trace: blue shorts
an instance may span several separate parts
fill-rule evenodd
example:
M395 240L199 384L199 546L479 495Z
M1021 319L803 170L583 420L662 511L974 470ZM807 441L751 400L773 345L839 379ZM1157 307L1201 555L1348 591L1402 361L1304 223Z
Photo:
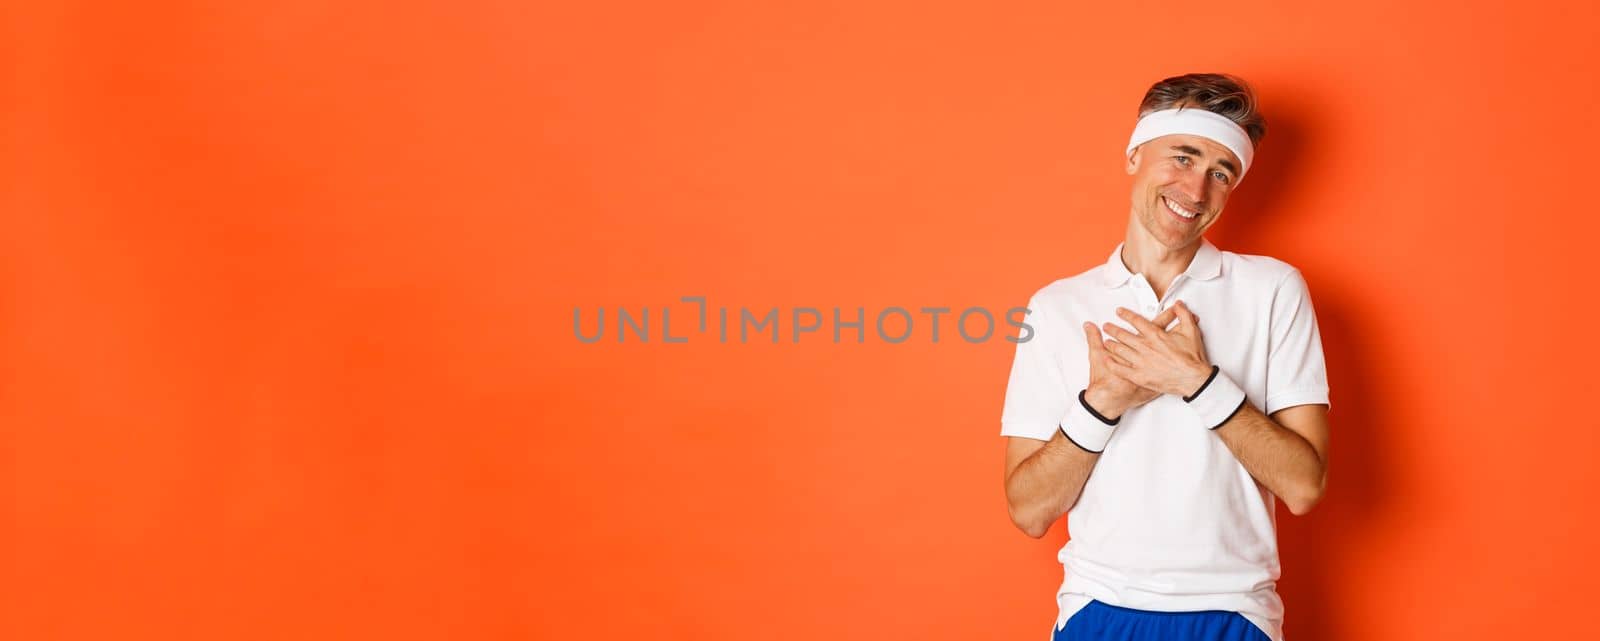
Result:
M1053 641L1270 641L1269 637L1246 618L1236 612L1218 610L1179 612L1165 612L1141 610L1107 604L1094 600L1072 615L1061 630L1054 630Z

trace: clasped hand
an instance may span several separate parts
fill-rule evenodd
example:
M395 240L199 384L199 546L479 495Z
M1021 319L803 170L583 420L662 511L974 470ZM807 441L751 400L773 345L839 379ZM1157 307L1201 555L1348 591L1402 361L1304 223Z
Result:
M1086 400L1102 415L1113 418L1162 394L1184 396L1194 393L1209 377L1212 367L1207 358L1198 320L1181 300L1151 320L1125 308L1117 307L1116 315L1133 326L1137 333L1108 322L1104 324L1105 337L1094 323L1083 324L1089 349L1090 375ZM1178 323L1169 328L1175 318Z

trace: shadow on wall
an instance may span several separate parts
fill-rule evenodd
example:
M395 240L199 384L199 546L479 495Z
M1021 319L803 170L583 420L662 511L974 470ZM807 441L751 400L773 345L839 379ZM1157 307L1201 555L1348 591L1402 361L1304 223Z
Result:
M1278 512L1279 543L1282 572L1278 587L1285 604L1285 637L1297 641L1329 641L1349 637L1341 628L1343 595L1330 591L1331 573L1344 564L1360 564L1361 542L1379 535L1370 525L1383 510L1386 464L1381 455L1392 450L1380 441L1392 428L1381 423L1389 400L1375 381L1381 362L1361 338L1374 335L1362 327L1363 320L1351 312L1347 292L1361 292L1361 287L1324 285L1338 281L1338 274L1306 272L1323 342L1330 383L1330 466L1326 494L1313 512L1297 518L1280 505ZM1258 164L1252 167L1247 185L1229 200L1226 214L1207 235L1220 248L1240 253L1265 254L1298 265L1297 257L1274 250L1274 241L1293 233L1302 218L1319 210L1273 206L1313 177L1293 173L1303 153L1317 146L1317 110L1292 103L1271 105L1267 114L1269 129ZM1314 98L1296 93L1300 105L1314 105Z

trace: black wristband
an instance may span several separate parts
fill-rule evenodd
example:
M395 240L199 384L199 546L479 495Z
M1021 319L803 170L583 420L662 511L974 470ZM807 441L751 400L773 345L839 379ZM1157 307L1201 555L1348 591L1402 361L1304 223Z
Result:
M1244 390L1225 373L1221 372L1219 365L1213 365L1211 373L1203 384L1192 394L1183 398L1187 406L1195 412L1206 429L1216 429L1230 420L1240 411L1248 399Z
M1098 454L1103 453L1103 450L1097 450L1089 448L1080 443L1072 437L1070 433L1067 433L1065 429L1062 429L1063 435L1066 439L1081 450L1093 454Z
M1085 390L1079 392L1076 403L1070 405L1059 426L1069 440L1081 449L1091 453L1101 453L1109 442L1119 420L1109 420L1088 404Z
M1079 392L1078 399L1081 404L1090 414L1103 423L1110 426L1117 425L1120 421L1120 416L1116 419L1109 419L1100 413L1090 404L1086 401L1086 389Z
M1185 402L1190 402L1197 397L1209 386L1219 373L1220 369L1219 365L1213 365L1210 375L1198 389L1190 395L1182 397Z

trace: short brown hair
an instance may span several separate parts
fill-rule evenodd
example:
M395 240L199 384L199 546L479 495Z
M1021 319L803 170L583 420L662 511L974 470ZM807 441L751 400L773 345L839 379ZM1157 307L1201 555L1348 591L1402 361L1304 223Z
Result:
M1266 122L1257 109L1253 92L1243 80L1227 74L1204 73L1183 75L1164 79L1152 85L1145 95L1139 107L1139 117L1155 111L1174 108L1196 107L1227 117L1244 129L1254 145L1266 135Z

